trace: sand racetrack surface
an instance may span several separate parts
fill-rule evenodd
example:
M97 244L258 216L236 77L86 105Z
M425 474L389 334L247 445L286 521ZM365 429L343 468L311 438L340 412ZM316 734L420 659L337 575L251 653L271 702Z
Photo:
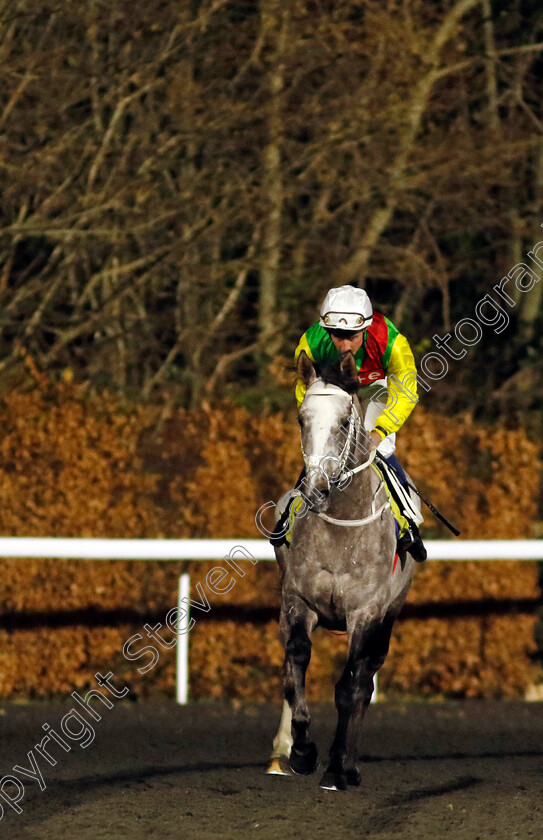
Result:
M273 838L312 840L368 837L384 840L437 840L441 838L515 840L543 837L543 704L473 702L434 704L379 703L369 708L363 737L362 786L337 793L318 788L322 767L311 777L272 777L263 772L279 716L279 707L244 705L235 710L226 704L196 703L182 708L170 703L129 703L118 701L112 709L101 707L93 741L84 749L74 740L69 754L51 741L46 747L57 762L54 768L36 754L46 788L41 791L38 781L17 773L24 785L19 814L1 798L0 836L14 840L139 840ZM60 733L60 721L74 705L35 703L23 705L3 704L0 710L1 776L12 774L14 765L32 770L28 752L44 737L44 723ZM312 731L323 757L327 752L335 716L333 706L314 706ZM15 785L4 781L2 791L9 799L19 796ZM70 718L71 731L77 732L76 721Z

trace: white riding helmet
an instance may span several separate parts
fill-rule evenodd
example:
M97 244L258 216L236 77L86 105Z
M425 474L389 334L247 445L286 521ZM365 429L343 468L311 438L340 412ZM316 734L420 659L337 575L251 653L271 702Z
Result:
M373 318L373 308L366 291L349 285L345 285L329 290L321 307L319 325L329 329L339 329L349 331L359 331L371 325Z

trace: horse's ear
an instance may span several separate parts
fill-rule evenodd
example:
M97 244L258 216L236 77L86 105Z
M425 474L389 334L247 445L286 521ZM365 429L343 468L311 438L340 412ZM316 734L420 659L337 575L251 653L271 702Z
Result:
M345 385L356 390L359 383L358 373L355 359L353 353L349 350L344 355L340 364L340 371Z
M299 379L301 379L305 386L308 387L315 381L316 377L315 369L312 362L306 352L302 350L298 358L297 365L297 375Z

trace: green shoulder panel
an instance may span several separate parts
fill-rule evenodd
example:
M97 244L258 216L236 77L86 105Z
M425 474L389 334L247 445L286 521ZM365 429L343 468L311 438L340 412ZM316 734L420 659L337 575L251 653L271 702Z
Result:
M305 336L311 351L314 360L318 362L333 360L337 359L340 355L327 332L317 321L306 331Z
M386 324L388 332L387 344L382 359L383 369L386 371L388 366L393 345L399 333L399 331L391 321L385 316L384 320Z

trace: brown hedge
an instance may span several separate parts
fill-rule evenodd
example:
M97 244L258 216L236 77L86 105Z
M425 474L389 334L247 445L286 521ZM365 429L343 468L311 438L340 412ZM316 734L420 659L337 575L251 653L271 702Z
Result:
M294 483L300 468L299 437L293 415L251 416L237 406L225 404L194 413L178 408L165 419L158 408L131 404L73 383L50 384L42 381L38 387L5 395L1 403L0 492L2 532L7 535L143 537L220 537L238 539L259 537L253 522L256 509ZM3 560L0 595L0 696L43 696L94 684L93 673L105 667L126 679L135 695L174 688L174 653L162 652L158 666L145 678L122 655L122 645L152 615L156 620L175 604L177 575L186 564L41 560ZM444 693L459 696L513 696L522 694L535 675L530 663L535 617L532 613L504 614L476 615L481 601L501 603L539 598L535 563L438 563L420 567L408 603L431 606L432 618L409 618L399 622L380 684L386 693ZM418 406L400 436L400 456L420 487L460 526L464 538L510 538L531 536L536 518L540 465L537 449L521 431L478 427L469 417L454 420L431 415ZM276 567L261 563L255 568L246 563L246 574L226 596L209 596L214 611L190 633L192 694L267 699L278 694L282 655L270 611L278 607ZM313 699L331 697L332 675L339 672L346 640L324 633L317 633L308 691ZM463 615L438 618L440 607L461 602ZM211 564L194 564L191 570L193 585L204 579ZM426 534L446 536L428 513ZM245 621L240 608L252 610L253 621Z

